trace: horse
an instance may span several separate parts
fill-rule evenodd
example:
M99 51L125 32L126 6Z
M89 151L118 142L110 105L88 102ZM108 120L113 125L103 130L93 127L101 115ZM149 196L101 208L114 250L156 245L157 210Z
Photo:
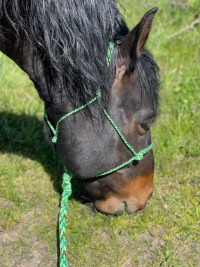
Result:
M129 30L117 7L116 0L45 0L0 0L0 50L17 64L30 77L40 97L44 103L46 118L43 123L46 136L50 140L55 136L51 129L57 129L56 141L52 145L58 154L65 167L76 179L84 184L85 189L93 202L95 211L113 215L122 215L125 211L130 214L143 208L153 192L154 158L152 149L150 127L156 118L159 95L159 75L158 67L150 52L144 47L150 32L153 20L158 8L153 8L147 12L133 29ZM64 116L70 113L72 114L68 117ZM134 153L139 157L132 157Z

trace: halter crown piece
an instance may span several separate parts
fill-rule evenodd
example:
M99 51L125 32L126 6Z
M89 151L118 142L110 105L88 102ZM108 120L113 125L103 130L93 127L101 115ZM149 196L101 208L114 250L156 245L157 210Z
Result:
M72 193L71 182L73 175L65 169L63 176L62 187L63 190L61 200L59 218L59 230L60 252L60 267L68 267L67 258L67 252L66 229L66 221L68 209L68 200ZM131 145L127 141L123 135L118 127L108 113L104 108L102 108L103 112L106 117L118 134L124 143L127 148L132 152L133 156L132 158L120 165L110 170L103 172L96 177L104 176L112 173L126 166L135 160L139 161L143 159L144 155L148 152L153 148L153 144L151 144L147 147L137 153ZM101 98L101 94L100 90L98 90L95 97L85 104L74 110L64 115L57 123L56 127L54 128L50 121L45 110L44 114L46 121L54 136L52 139L52 143L56 143L58 134L59 126L62 121L68 117L82 110L96 101ZM114 44L110 42L107 54L107 65L109 66L114 49Z

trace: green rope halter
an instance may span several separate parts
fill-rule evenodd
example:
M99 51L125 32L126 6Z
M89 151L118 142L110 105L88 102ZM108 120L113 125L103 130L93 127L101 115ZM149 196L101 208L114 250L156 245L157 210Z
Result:
M66 229L66 221L68 209L68 200L72 193L71 182L73 175L65 169L63 176L62 187L63 191L61 199L61 204L59 216L59 228L60 250L60 267L68 267L67 258L67 252ZM120 165L110 170L103 172L96 177L104 176L112 173L126 166L135 160L139 161L143 159L144 155L148 152L153 148L153 144L151 144L147 147L137 153L131 145L129 144L120 130L108 113L104 108L102 108L104 113L108 120L116 131L127 148L132 152L133 156L132 158ZM56 143L57 141L59 126L62 121L68 117L82 110L95 102L101 98L101 92L97 91L96 97L95 97L87 103L72 111L64 115L57 123L55 129L48 118L46 111L44 113L45 119L51 130L53 134L52 143ZM107 57L107 65L109 65L114 49L114 44L110 43L108 50Z

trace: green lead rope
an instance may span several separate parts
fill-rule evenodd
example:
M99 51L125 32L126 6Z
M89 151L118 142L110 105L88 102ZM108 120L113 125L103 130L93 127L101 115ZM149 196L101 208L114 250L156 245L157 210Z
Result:
M66 221L68 209L68 200L72 193L71 182L73 175L65 169L63 176L62 186L63 192L61 197L61 201L59 217L59 230L60 252L60 267L68 267L67 258L67 252L66 229ZM147 147L137 153L131 145L127 141L114 121L110 116L104 108L103 111L108 120L116 131L127 148L132 152L133 156L132 158L120 165L97 176L98 177L107 175L112 173L126 166L135 160L142 160L145 154L153 148L153 144L151 144ZM97 90L97 95L91 100L87 103L72 111L64 115L57 123L56 127L54 128L49 119L45 110L44 115L47 123L53 134L52 142L55 143L57 142L58 133L60 122L61 122L68 117L80 111L88 106L92 104L96 101L101 98L101 92ZM108 50L107 59L108 66L113 53L114 48L114 44L110 43Z
M73 176L73 175L65 170L64 174L63 175L62 188L63 190L61 198L61 204L59 216L59 234L60 254L60 259L59 257L61 267L66 267L68 266L67 259L67 250L66 231L66 223L68 208L68 200L72 193L71 183L71 179Z

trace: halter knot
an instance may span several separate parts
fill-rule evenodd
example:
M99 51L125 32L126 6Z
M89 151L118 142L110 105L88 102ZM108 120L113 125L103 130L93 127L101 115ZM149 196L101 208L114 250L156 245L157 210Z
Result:
M139 161L143 159L144 155L142 152L140 152L135 155L135 160L138 160Z
M56 143L57 141L57 136L54 136L52 139L52 143Z

